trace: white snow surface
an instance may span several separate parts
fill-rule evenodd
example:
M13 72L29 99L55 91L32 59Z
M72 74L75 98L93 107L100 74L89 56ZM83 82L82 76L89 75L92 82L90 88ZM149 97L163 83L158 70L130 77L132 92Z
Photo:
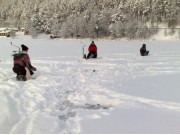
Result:
M82 46L81 42L86 45L85 49L87 54L87 48L91 41L89 40L67 40L59 39L51 40L45 37L36 39L18 37L14 39L6 38L0 38L0 133L13 133L19 134L34 133L38 134L71 133L104 133L137 133L180 133L180 69L180 45L178 40L174 41L123 41L101 40L95 40L98 50L98 59L82 60ZM29 53L32 63L38 70L35 74L37 78L25 82L15 81L16 75L12 72L13 62L12 51L17 49L10 45L10 41L19 46L23 43L29 47ZM149 57L140 57L139 50L143 43L147 43L147 49L151 51Z

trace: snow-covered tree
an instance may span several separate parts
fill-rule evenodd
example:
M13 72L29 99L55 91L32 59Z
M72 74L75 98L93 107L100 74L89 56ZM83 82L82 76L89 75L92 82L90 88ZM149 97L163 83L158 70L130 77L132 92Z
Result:
M131 35L135 32L134 38L137 35L142 35L142 28L139 28L136 32L135 28L131 31L132 27L141 27L142 25L145 32L151 31L152 27L157 27L161 23L166 23L170 27L174 27L180 24L180 0L30 0L1 0L0 9L0 26L9 26L14 25L14 27L25 27L26 22L30 21L32 26L38 33L42 32L49 33L57 33L65 37L76 37L77 34L79 34L83 37L102 37L112 35L110 36L121 37ZM136 24L142 24L137 26ZM146 30L149 28L151 30Z

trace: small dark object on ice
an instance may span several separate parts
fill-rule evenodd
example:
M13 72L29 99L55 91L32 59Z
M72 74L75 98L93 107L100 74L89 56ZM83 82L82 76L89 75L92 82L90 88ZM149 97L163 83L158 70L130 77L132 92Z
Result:
M86 54L84 54L83 57L84 59L88 59L86 57Z

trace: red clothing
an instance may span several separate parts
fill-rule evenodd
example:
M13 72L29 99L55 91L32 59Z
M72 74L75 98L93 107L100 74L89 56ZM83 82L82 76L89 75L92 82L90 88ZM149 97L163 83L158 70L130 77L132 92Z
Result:
M95 44L91 44L88 49L89 52L97 52L97 48Z
M23 67L28 67L26 68L31 69L33 66L31 64L29 56L26 52L21 52L19 53L14 55L14 64L18 64Z

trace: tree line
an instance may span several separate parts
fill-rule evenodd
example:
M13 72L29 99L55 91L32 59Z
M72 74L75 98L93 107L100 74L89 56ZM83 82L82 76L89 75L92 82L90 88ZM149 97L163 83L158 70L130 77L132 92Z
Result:
M102 38L107 37L120 38L124 37L131 38L147 38L156 33L161 24L166 24L168 28L173 28L180 24L180 0L30 0L1 0L0 11L0 27L16 27L20 28L24 27L34 38L40 33L54 34L54 35L65 38L74 38L78 36L85 38Z

